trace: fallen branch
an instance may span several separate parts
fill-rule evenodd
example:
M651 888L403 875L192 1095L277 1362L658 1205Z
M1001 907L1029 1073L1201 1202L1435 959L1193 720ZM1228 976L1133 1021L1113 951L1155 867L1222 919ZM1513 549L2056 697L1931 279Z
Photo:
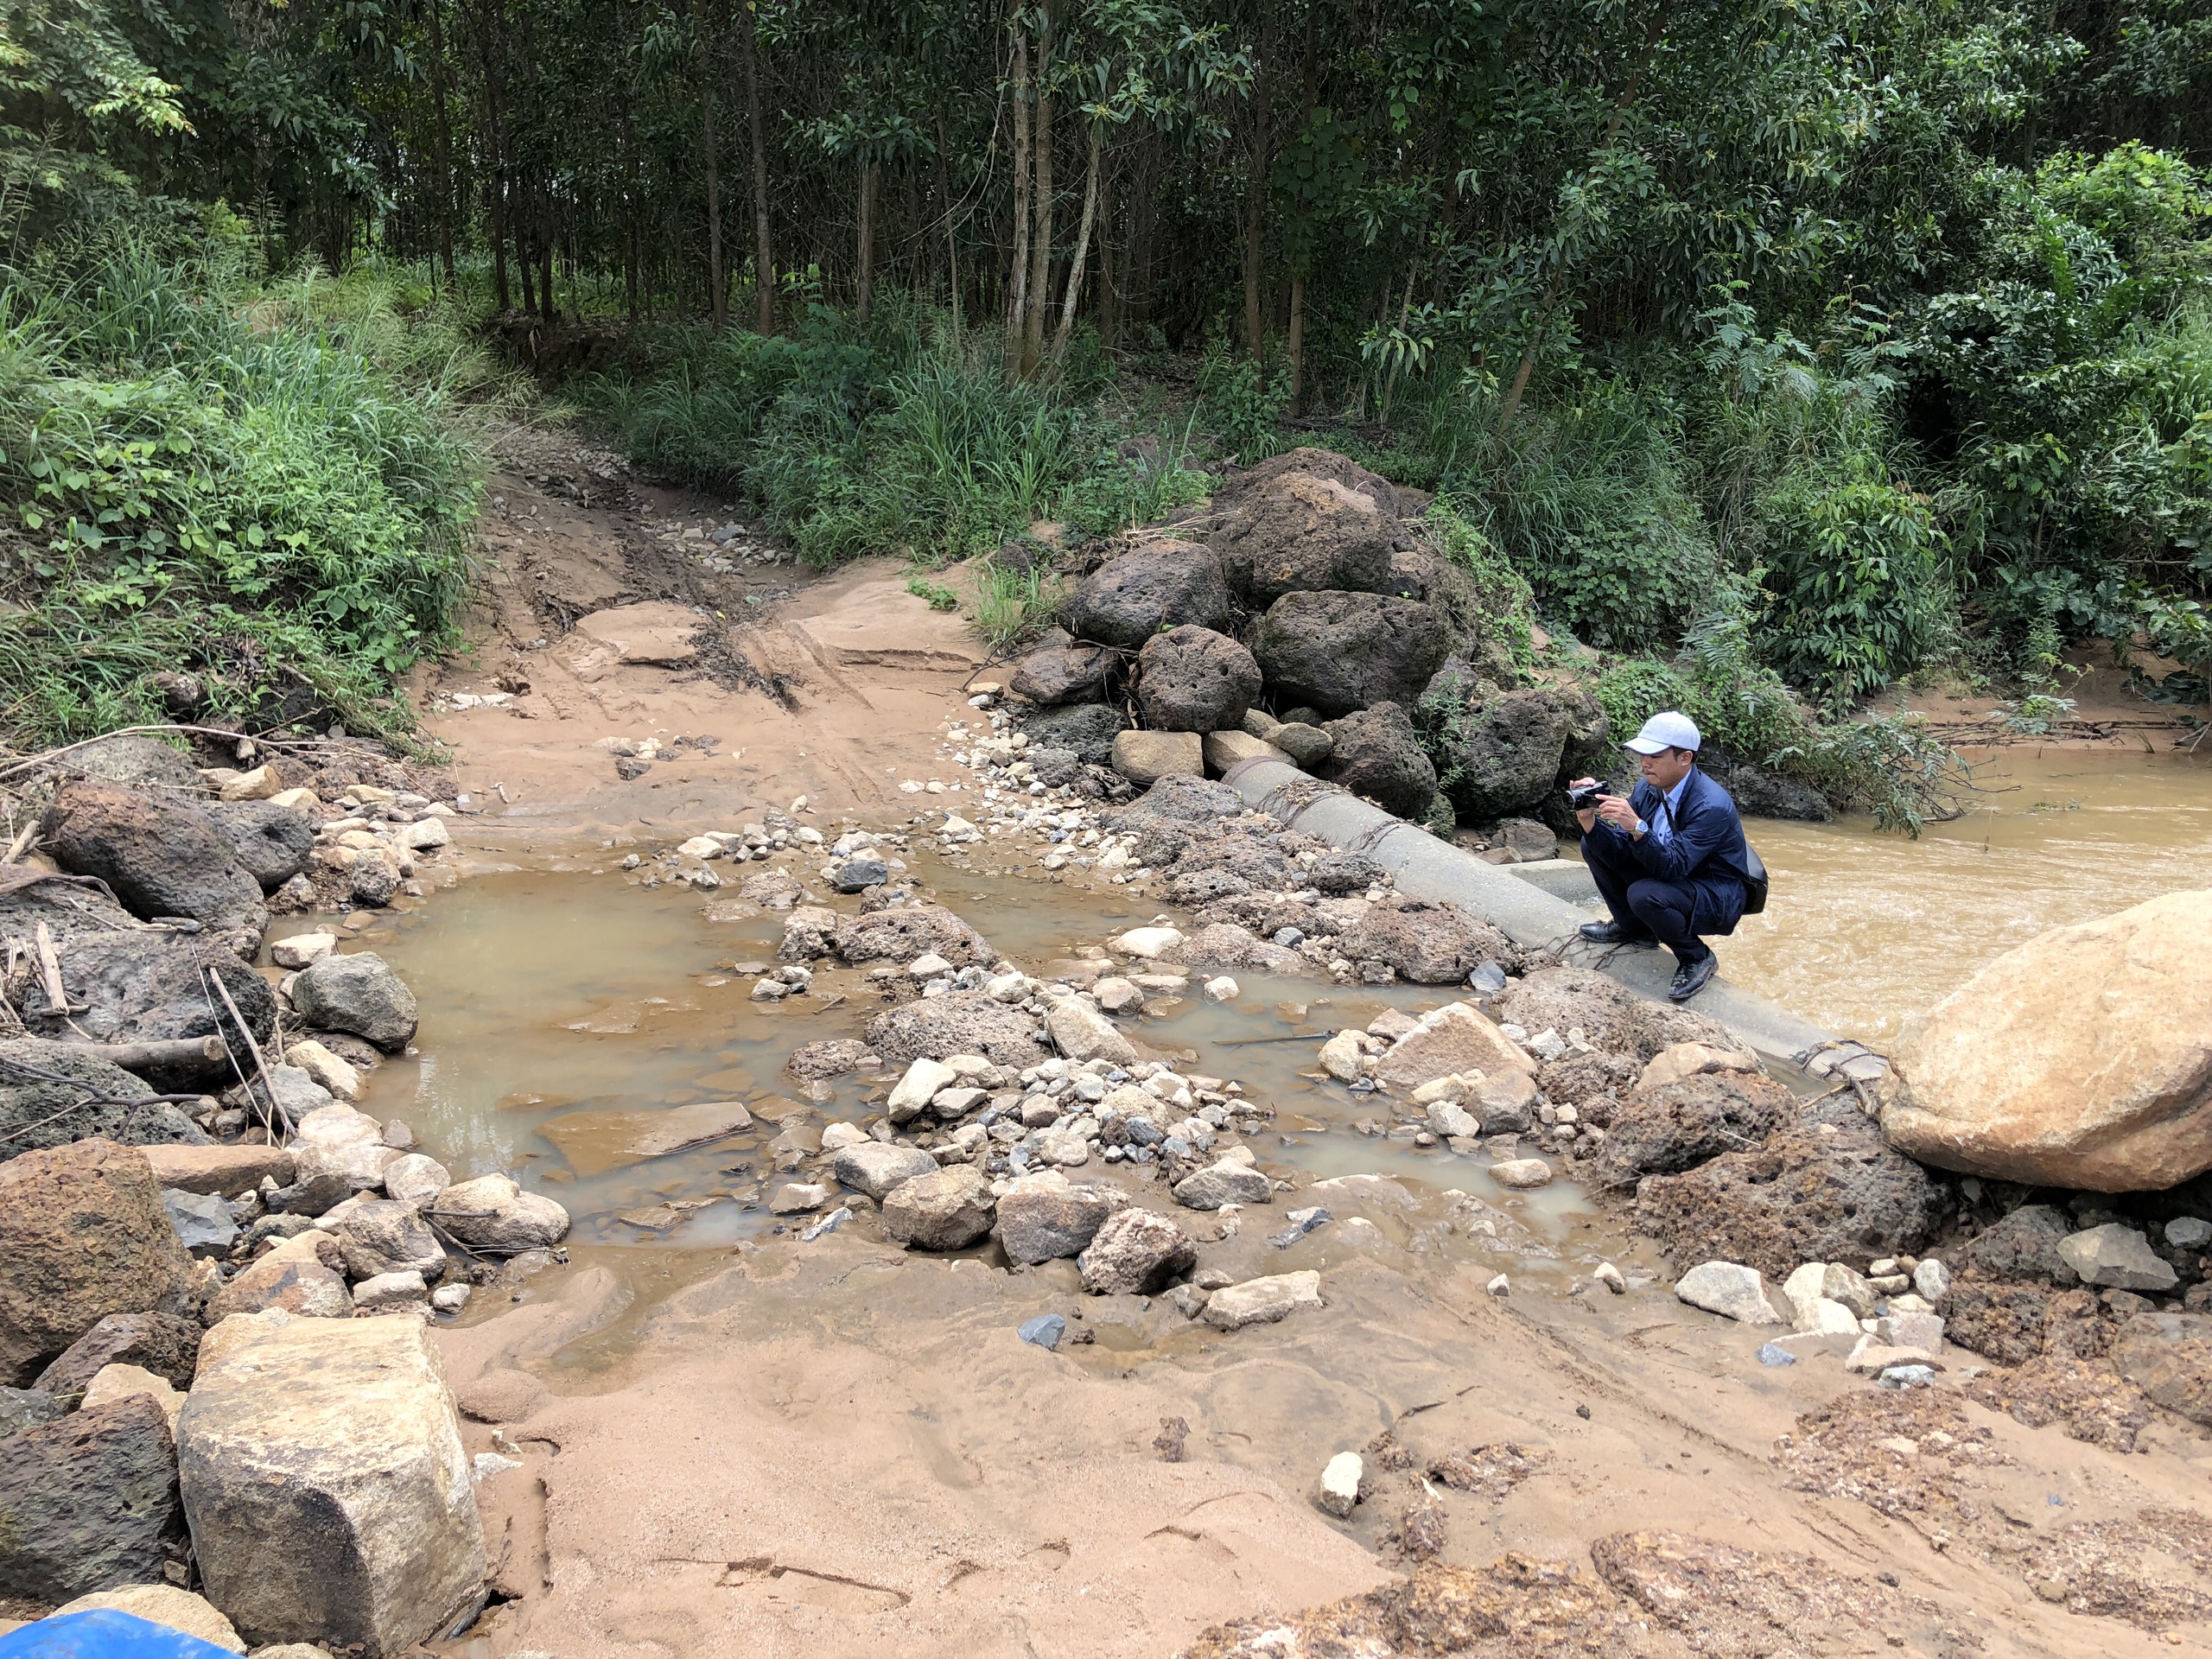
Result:
M174 1070L194 1067L219 1068L230 1058L227 1045L219 1033L200 1037L111 1044L92 1043L64 1043L58 1046L72 1053L95 1057L131 1072L152 1070Z

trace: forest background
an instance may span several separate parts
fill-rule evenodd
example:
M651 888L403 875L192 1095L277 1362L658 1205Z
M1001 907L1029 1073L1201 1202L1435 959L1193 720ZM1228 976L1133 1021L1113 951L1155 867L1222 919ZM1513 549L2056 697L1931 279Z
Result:
M190 670L219 711L403 734L412 720L390 677L456 637L488 419L579 416L651 469L743 494L812 562L900 550L925 565L998 549L1043 519L1104 533L1202 494L1205 466L1318 442L1437 496L1440 540L1511 604L1602 656L1601 696L1618 720L1680 702L1750 758L1800 763L1823 744L1910 760L1881 700L1938 674L2008 695L2017 724L2063 719L2068 652L2085 640L2159 653L2145 696L2201 702L2212 653L2212 12L2190 0L1069 0L1010 8L1001 0L0 0L0 726L12 742L64 739L159 713L159 675ZM1005 634L1033 620L1034 565L994 563L986 622Z

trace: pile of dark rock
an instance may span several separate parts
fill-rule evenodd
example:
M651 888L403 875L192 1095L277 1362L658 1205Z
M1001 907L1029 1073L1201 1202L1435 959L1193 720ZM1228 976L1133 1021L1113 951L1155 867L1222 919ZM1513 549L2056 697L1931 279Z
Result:
M1206 509L1170 527L1129 537L1069 594L1058 627L1016 664L1007 683L1031 744L1089 768L1108 766L1140 789L1161 777L1215 775L1250 757L1281 757L1412 821L1488 823L1552 807L1563 779L1615 764L1604 715L1586 687L1529 681L1469 575L1433 546L1422 518L1428 501L1331 452L1303 448L1224 480Z
M15 806L39 826L0 874L0 1600L51 1609L90 1595L239 1648L303 1640L393 1652L448 1628L480 1594L484 1558L465 1457L426 1323L460 1312L474 1287L546 1262L569 1224L565 1211L496 1173L457 1182L400 1124L358 1111L364 1075L415 1036L416 999L379 957L340 946L368 918L275 939L259 963L272 911L386 903L448 843L451 786L368 753L312 769L281 758L204 770L158 741L124 736L73 752L16 788Z

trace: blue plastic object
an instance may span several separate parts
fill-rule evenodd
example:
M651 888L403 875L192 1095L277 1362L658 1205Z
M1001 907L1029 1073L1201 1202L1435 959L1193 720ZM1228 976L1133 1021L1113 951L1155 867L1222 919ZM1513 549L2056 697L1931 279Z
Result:
M237 1659L231 1651L174 1629L114 1609L96 1609L42 1619L0 1637L0 1659Z

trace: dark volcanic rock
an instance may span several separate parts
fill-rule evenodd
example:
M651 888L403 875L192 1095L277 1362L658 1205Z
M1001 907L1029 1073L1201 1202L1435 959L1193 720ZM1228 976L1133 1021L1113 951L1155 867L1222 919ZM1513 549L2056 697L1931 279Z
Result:
M1508 691L1466 707L1459 717L1446 767L1446 789L1463 818L1481 823L1520 813L1539 806L1564 778L1580 772L1593 742L1601 741L1607 730L1605 717L1587 694L1575 689L1547 686Z
M1364 891L1377 883L1385 874L1381 864L1365 854L1331 851L1319 855L1305 870L1308 884L1323 893L1338 894Z
M2051 1294L2047 1288L1992 1280L1967 1268L1952 1280L1944 1335L1950 1342L2005 1364L2019 1365L2043 1352L2044 1324Z
M1702 1073L1644 1092L1635 1092L1614 1109L1603 1149L1592 1174L1593 1184L1615 1188L1633 1187L1643 1176L1679 1173L1720 1155L1760 1144L1787 1116L1792 1099L1788 1089L1761 1073Z
M1734 760L1726 751L1709 742L1699 753L1699 767L1726 788L1743 816L1810 822L1829 822L1834 815L1831 804L1819 791L1751 763Z
M133 790L159 789L178 791L188 795L205 795L208 787L188 756L180 749L144 734L118 734L105 737L72 751L57 764L57 770Z
M2019 1207L1967 1242L1959 1254L1960 1263L1994 1280L2014 1281L2070 1287L2078 1282L2078 1275L2059 1254L2057 1244L2077 1229L2064 1211L2048 1205L2029 1205Z
M292 985L292 1001L300 1015L312 1027L351 1033L391 1053L402 1050L416 1033L418 1014L416 1001L410 989L379 957L367 951L327 957L302 971Z
M80 1395L102 1368L113 1363L134 1365L163 1377L179 1390L188 1390L194 1377L202 1328L197 1320L159 1312L106 1314L40 1374L34 1387L60 1397Z
M1250 652L1231 638L1208 628L1185 624L1150 638L1139 653L1136 696L1147 725L1154 729L1203 734L1236 728L1262 689L1262 675Z
M1325 728L1332 741L1331 758L1319 767L1319 774L1402 818L1419 823L1425 817L1434 798L1438 776L1404 708L1388 701L1330 721Z
M1031 652L1018 661L1007 685L1013 693L1042 707L1097 702L1105 697L1114 660L1111 653L1094 645L1047 646Z
M1214 486L1210 504L1217 513L1243 511L1251 496L1287 474L1302 474L1331 480L1369 498L1391 519L1411 518L1426 510L1429 498L1421 492L1402 488L1338 452L1303 445L1255 465L1230 473Z
M1422 984L1454 984L1464 981L1483 961L1494 961L1511 970L1520 967L1524 954L1503 931L1477 918L1456 905L1403 901L1396 905L1377 904L1338 937L1337 950L1357 965L1378 962L1391 968L1399 978Z
M1286 471L1245 488L1210 540L1230 582L1255 607L1268 606L1286 594L1332 589L1383 593L1392 588L1392 548L1400 533L1395 515L1381 507L1375 499L1332 479L1300 471Z
M1448 639L1441 616L1420 602L1372 593L1332 592L1291 593L1274 602L1259 625L1253 648L1274 702L1306 703L1332 717L1387 701L1411 708L1444 658Z
M153 1398L137 1395L35 1426L0 1442L0 1596L57 1605L102 1589L164 1581L164 1566L181 1554L182 1527L176 1460L166 1414Z
M903 1065L918 1058L943 1058L956 1054L982 1054L1001 1067L1023 1068L1039 1064L1046 1055L1036 1039L1036 1018L979 992L953 992L893 1007L875 1016L867 1030L871 1050L885 1059Z
M80 879L54 876L0 893L0 938L10 936L28 941L35 938L38 926L43 923L59 948L66 949L75 938L87 934L135 930L137 924L128 911L105 893Z
M1505 991L1491 1011L1497 1020L1518 1024L1532 1033L1552 1028L1562 1033L1580 1027L1593 1048L1627 1054L1645 1064L1664 1048L1683 1042L1704 1042L1726 1050L1740 1046L1720 1022L1690 1008L1639 997L1605 975L1585 968L1561 966L1540 968Z
M263 800L227 803L210 802L200 809L264 892L270 892L307 868L315 844L315 827L302 812Z
M1162 628L1190 624L1220 631L1230 619L1230 596L1217 559L1211 550L1190 543L1169 541L1149 544L1110 561L1083 582L1070 598L1064 613L1067 626L1077 638L1135 651Z
M140 1042L221 1034L240 1054L247 1052L231 1015L209 979L218 976L257 1042L267 1044L274 1034L276 1015L276 995L267 981L227 950L202 936L188 938L156 930L83 934L60 954L64 987L78 1013L72 1017L77 1031L103 1041Z
M1247 810L1244 801L1230 785L1188 776L1172 776L1159 779L1135 800L1117 810L1108 826L1121 831L1142 830L1161 822L1189 826L1210 824L1224 817L1235 817Z
M1853 1100L1828 1102L1754 1149L1729 1153L1681 1174L1649 1177L1639 1186L1635 1219L1638 1230L1655 1238L1680 1267L1717 1259L1745 1263L1778 1281L1807 1262L1840 1262L1862 1270L1877 1257L1919 1252L1935 1235L1954 1207L1951 1189L1935 1174L1888 1147Z
M174 1103L134 1104L157 1092L142 1079L110 1064L84 1046L27 1038L0 1041L0 1061L10 1060L86 1084L99 1093L29 1075L0 1064L0 1149L11 1156L98 1135L125 1146L181 1142L207 1145L209 1138ZM96 1098L122 1103L93 1104Z
M913 902L870 912L851 920L838 931L835 944L839 954L850 963L891 961L903 963L932 952L957 966L989 965L996 956L982 936L948 909L925 902Z
M1045 747L1072 750L1084 765L1103 766L1110 763L1114 739L1128 723L1118 709L1105 704L1084 703L1040 709L1020 719L1020 728L1030 739L1030 747Z
M105 880L122 903L141 918L184 916L219 927L264 929L268 919L260 887L207 821L193 808L165 805L117 785L78 779L60 789L43 819L42 832L57 863L66 870Z

